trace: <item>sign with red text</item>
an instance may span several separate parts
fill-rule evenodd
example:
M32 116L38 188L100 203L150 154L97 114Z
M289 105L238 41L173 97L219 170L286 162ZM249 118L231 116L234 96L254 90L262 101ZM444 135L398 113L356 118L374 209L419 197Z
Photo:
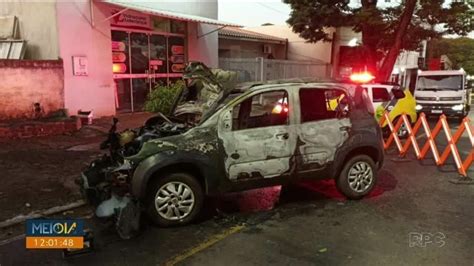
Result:
M114 63L117 62L118 62L122 63L126 61L126 57L127 58L125 53L121 52L113 52L112 54L112 58Z
M172 45L171 47L171 51L173 55L179 55L184 54L184 46L180 45Z
M120 13L120 9L111 8L110 11L110 16L114 16L110 20L112 26L123 27L137 28L146 29L151 29L151 24L149 15L138 12L132 11L128 11Z
M185 63L185 60L184 55L174 55L170 57L170 61L173 63Z
M125 51L126 46L125 43L118 41L112 41L112 51L121 51L121 52Z

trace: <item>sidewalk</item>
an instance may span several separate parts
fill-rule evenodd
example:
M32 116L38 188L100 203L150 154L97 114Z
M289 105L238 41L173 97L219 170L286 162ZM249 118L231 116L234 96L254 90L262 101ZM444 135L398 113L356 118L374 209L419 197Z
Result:
M21 214L25 215L36 210L40 210L63 205L81 199L78 188L74 181L78 176L83 168L87 166L93 159L100 156L102 152L99 148L100 142L104 140L112 120L112 116L95 120L93 125L84 127L79 131L73 134L25 139L11 140L0 139L0 167L1 171L0 198L0 222ZM128 128L137 128L152 114L146 113L137 113L135 114L125 114L117 115L120 121L118 127L119 131Z

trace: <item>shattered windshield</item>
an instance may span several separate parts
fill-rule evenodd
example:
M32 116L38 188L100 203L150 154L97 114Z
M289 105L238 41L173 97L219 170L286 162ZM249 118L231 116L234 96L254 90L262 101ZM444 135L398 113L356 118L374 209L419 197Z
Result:
M447 75L435 75L433 76L420 76L418 80L418 86L417 86L419 90L460 90L463 88L462 83L462 75L455 75L451 76Z

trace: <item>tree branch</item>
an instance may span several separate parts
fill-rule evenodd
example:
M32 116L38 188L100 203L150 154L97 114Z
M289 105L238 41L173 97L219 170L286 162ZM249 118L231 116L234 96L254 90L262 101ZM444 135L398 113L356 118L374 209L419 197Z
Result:
M401 17L400 22L397 28L394 42L384 60L379 72L378 80L383 81L387 81L389 80L395 63L399 53L402 46L402 42L412 18L414 13L417 2L417 0L407 0L405 3L405 8Z

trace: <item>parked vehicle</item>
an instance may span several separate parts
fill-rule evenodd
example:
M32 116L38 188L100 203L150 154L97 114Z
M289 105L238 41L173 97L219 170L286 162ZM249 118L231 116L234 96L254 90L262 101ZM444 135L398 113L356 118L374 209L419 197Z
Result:
M417 112L423 112L428 115L437 115L444 114L448 116L455 116L463 119L469 112L471 99L470 95L471 91L467 86L466 77L466 73L462 70L439 70L437 71L421 71L418 76L415 92L416 106Z
M402 114L406 114L408 117L411 123L415 123L417 119L416 104L415 98L414 98L409 89L402 90L398 84L386 84L368 83L361 86L367 89L367 92L373 104L377 121L380 121L385 111L389 112L390 121L395 124L400 119ZM404 138L408 136L408 131L405 124L402 124L398 132L398 137ZM382 126L385 134L390 132L386 121Z
M368 194L376 184L378 169L382 166L384 157L381 131L373 117L373 108L367 93L357 85L346 83L299 83L249 85L236 94L220 95L201 116L201 120L195 124L186 124L177 118L159 116L148 121L145 126L134 132L135 140L114 146L113 156L108 156L96 161L82 174L81 185L87 199L97 206L96 213L98 217L115 217L118 233L127 239L137 227L140 210L144 209L157 225L170 226L189 223L197 217L203 205L205 196L248 189L296 182L307 179L335 178L338 189L349 199L359 199ZM112 128L111 132L120 140L126 132L116 134ZM339 104L331 107L329 103L336 99Z

